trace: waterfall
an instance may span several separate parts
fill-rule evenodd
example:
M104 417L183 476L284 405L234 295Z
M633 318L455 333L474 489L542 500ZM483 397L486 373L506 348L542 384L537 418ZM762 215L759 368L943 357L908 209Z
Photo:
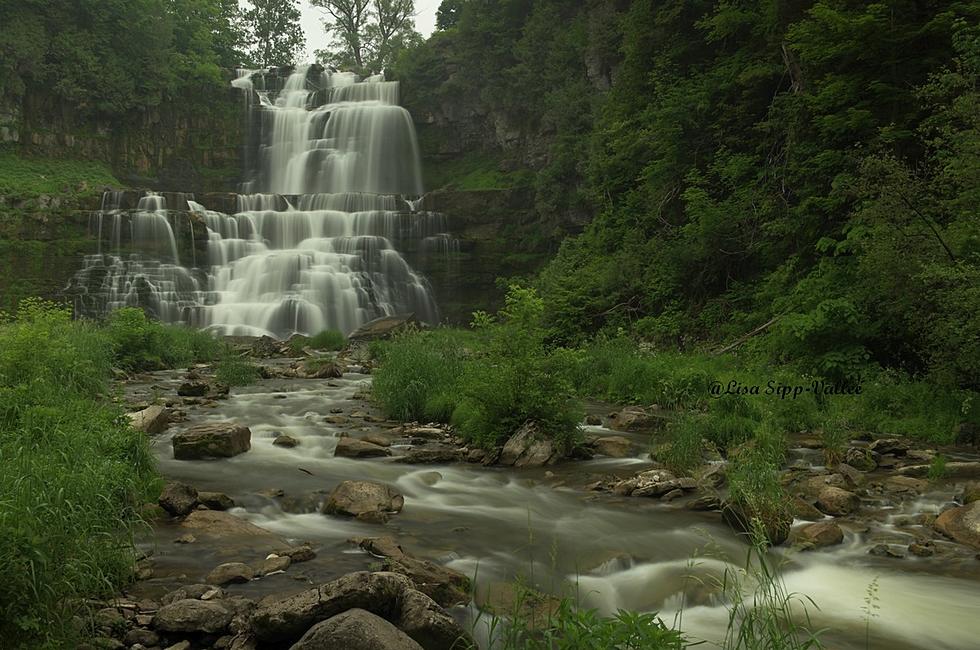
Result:
M411 117L399 103L399 85L378 75L361 81L355 74L323 71L319 66L298 66L285 79L267 70L240 70L233 86L243 91L254 150L246 159L252 173L228 214L208 208L209 196L142 193L131 207L125 193L106 193L94 227L100 242L99 254L87 257L71 288L79 312L95 316L122 306L140 306L161 320L206 328L225 335L267 335L279 338L334 329L348 333L374 317L411 312L422 322L438 322L439 314L429 283L402 255L409 251L424 262L434 255L451 256L459 250L440 215L418 211L422 185L418 146Z

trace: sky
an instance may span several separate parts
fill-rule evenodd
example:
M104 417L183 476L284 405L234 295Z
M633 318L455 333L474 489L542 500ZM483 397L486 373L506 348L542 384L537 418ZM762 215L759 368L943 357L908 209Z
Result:
M305 60L314 61L313 52L319 49L324 49L329 43L322 26L322 18L325 14L324 10L311 6L307 0L301 0L302 17L301 21L306 37L307 55ZM428 37L435 29L436 12L442 0L414 0L417 13L416 20L416 28L423 36Z

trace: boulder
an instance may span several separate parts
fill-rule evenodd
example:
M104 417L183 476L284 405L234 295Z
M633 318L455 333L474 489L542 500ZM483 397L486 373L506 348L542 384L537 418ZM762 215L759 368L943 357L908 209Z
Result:
M980 501L980 482L974 481L968 483L964 486L961 498L962 504L967 505L974 502Z
M469 603L469 580L464 574L432 562L413 557L405 553L395 540L389 537L359 539L353 540L361 548L376 556L384 558L384 570L400 574L410 578L418 590L429 596L441 606L448 607Z
M285 448L294 448L300 444L299 440L286 434L280 434L274 438L272 445Z
M622 436L606 436L595 439L593 442L594 453L614 458L626 458L632 456L634 452L634 446L631 440Z
M609 419L609 425L612 429L631 432L645 432L661 428L666 423L666 418L658 414L651 413L641 407L633 406L629 406L618 412L610 414Z
M353 608L314 625L290 650L332 650L340 648L347 650L422 650L421 646L410 637L383 618L359 608Z
M789 509L794 518L809 521L817 521L822 519L826 516L807 501L797 496L791 496L789 499Z
M233 614L220 604L214 601L205 601L193 599L182 599L163 606L157 612L153 620L156 629L164 632L183 633L216 633L225 629L231 621Z
M233 544L240 544L245 545L250 549L278 548L283 546L284 542L279 536L248 521L227 512L212 510L194 510L180 524L181 528L192 531L197 536L225 540Z
M154 405L142 410L127 414L133 429L148 434L158 434L164 431L169 423L170 419L170 409L162 406Z
M896 438L882 438L873 441L869 446L870 450L882 455L890 454L896 456L904 456L910 448L910 444L906 441Z
M939 532L957 542L980 550L980 501L975 501L969 504L949 509L939 515L933 524L934 528Z
M254 578L255 573L253 569L246 564L239 562L231 562L221 564L214 568L207 576L206 581L209 584L222 586L223 585L237 583L245 583Z
M405 329L416 322L414 314L401 314L382 317L368 322L360 326L348 336L348 340L352 342L359 341L367 341L387 338L400 331Z
M928 481L911 477L898 475L900 476L889 476L886 480L884 486L886 489L899 495L917 495L929 488Z
M507 440L501 452L498 462L502 465L511 465L517 467L538 467L555 463L560 459L560 454L553 441L540 432L538 426L532 422L526 422L520 429Z
M823 513L835 516L842 516L850 514L857 510L860 505L860 498L852 492L833 486L827 486L821 490L817 499L816 506Z
M428 445L411 449L403 456L396 458L395 462L407 464L441 464L459 462L463 461L465 456L462 450L446 445L436 444L434 445Z
M877 468L878 462L879 454L869 449L857 447L850 447L845 453L844 462L854 468L860 471L867 472L873 471Z
M180 482L173 481L167 483L162 491L158 500L159 505L172 516L184 516L190 513L196 507L199 497L197 490L193 487Z
M236 506L234 501L224 493L218 492L200 492L198 495L198 501L209 509L221 511L228 510Z
M390 486L374 482L349 480L341 483L332 491L323 505L322 510L323 514L332 514L345 515L361 518L369 518L374 515L386 513L399 512L404 504L404 498Z
M296 642L314 625L351 609L362 609L384 618L399 628L426 650L444 650L455 647L470 647L473 643L466 631L433 600L415 589L409 578L390 572L356 572L309 590L275 601L264 601L256 608L251 620L253 633L260 643L282 648Z
M341 437L338 441L334 454L336 457L357 458L366 458L387 456L391 455L391 451L384 447L352 437Z
M228 421L201 423L174 435L172 441L174 458L181 460L190 460L231 457L249 451L251 434L250 428Z
M797 542L801 544L804 548L816 548L839 544L843 542L843 532L837 524L831 521L823 521L803 526L799 531L797 538Z

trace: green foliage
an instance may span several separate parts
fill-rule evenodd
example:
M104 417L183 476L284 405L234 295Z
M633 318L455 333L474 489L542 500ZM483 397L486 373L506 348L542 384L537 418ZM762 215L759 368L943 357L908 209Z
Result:
M260 367L244 358L230 354L224 354L215 365L215 378L220 382L230 386L246 386L256 383L262 376Z
M134 562L130 536L139 519L138 506L150 497L156 483L146 438L131 429L119 411L100 400L107 389L114 348L105 331L87 323L71 322L69 311L37 300L24 300L15 318L0 318L0 488L0 578L5 586L0 595L0 633L7 648L74 647L79 640L71 621L86 598L108 597L131 576Z
M148 370L184 366L191 363L215 360L221 351L220 343L208 332L179 326L168 326L149 319L140 308L124 308L115 311L109 315L105 328L106 335L114 347L116 363L122 368L128 370Z
M36 197L43 194L51 195L70 194L94 195L106 186L120 186L119 181L115 179L107 166L101 162L33 157L23 157L11 150L0 148L0 195L11 197Z
M946 466L947 462L946 458L943 454L938 454L931 460L927 476L929 479L934 481L941 480L947 477L948 471Z
M305 46L305 36L300 23L301 15L298 0L249 0L249 8L242 13L242 23L254 44L249 54L253 63L259 67L270 67L291 65L297 62L297 58Z
M572 385L565 377L563 360L546 346L541 322L543 305L533 290L512 285L504 308L494 317L481 312L474 315L474 333L441 330L405 334L377 350L379 365L374 374L373 393L389 416L407 420L451 420L464 436L478 444L490 447L499 444L527 421L535 422L542 431L564 445L571 444L577 433L582 414L581 407L574 398Z
M324 330L311 337L307 343L311 348L318 350L338 351L344 348L346 344L346 338L342 332L335 330Z

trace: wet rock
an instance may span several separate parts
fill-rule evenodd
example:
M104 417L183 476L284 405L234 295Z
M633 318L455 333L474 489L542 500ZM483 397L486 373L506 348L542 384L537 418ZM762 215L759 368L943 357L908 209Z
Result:
M191 544L196 542L197 540L193 534L188 533L183 535L182 535L175 539L173 543L180 544Z
M256 547L274 544L282 546L281 538L270 532L247 521L226 512L211 510L197 510L189 514L180 524L181 528L193 531L199 536L205 535L214 538L228 539L247 544L251 547Z
M398 332L416 324L415 314L402 314L382 317L365 323L352 332L348 337L349 342L360 342L387 338Z
M249 428L235 423L227 422L212 422L195 425L183 432L175 434L172 441L174 458L181 460L190 460L231 457L248 451L250 447L251 432Z
M343 425L348 422L348 418L344 416L340 415L327 415L322 420L328 424L337 425Z
M334 454L336 457L357 458L366 458L387 456L391 455L391 451L387 448L358 439L350 437L339 438Z
M411 449L403 456L396 458L394 462L408 464L439 464L460 462L464 459L464 455L461 450L445 445L427 445L423 447L418 447Z
M388 434L380 433L369 433L361 438L363 441L383 447L390 447L395 440Z
M687 491L694 491L697 487L696 481L690 477L675 478L671 473L664 470L650 470L638 474L635 478L635 486L628 495L636 497L662 497L676 490ZM614 486L615 493L618 486Z
M483 463L486 458L486 451L482 449L471 449L467 454L466 461L470 463Z
M910 444L906 441L896 438L882 438L873 441L869 446L870 450L882 455L890 454L896 456L904 456L910 448Z
M586 416L585 420L585 424L591 426L602 426L602 420L600 416L592 414Z
M980 550L980 501L975 501L969 504L953 508L941 513L936 519L933 526L937 531L957 542Z
M292 561L290 557L286 555L278 555L272 554L260 563L256 571L256 576L265 576L273 573L287 570L291 565Z
M860 507L860 498L852 492L831 486L828 486L820 491L817 501L815 505L820 511L833 516L842 516L850 514Z
M888 491L901 495L916 495L921 493L928 489L928 481L905 476L891 476L886 479L884 486Z
M865 480L864 474L857 469L845 463L841 463L836 466L836 471L844 478L846 486L850 489L856 488L864 484Z
M974 481L965 484L960 500L962 504L966 505L980 500L980 482Z
M709 463L700 475L699 480L699 484L712 488L719 488L723 486L727 479L727 473L728 467L727 463Z
M212 590L216 589L220 592L220 588L205 584L194 584L183 586L165 595L161 600L164 605L170 604L180 600L191 599L201 599L207 593Z
M171 410L158 405L154 405L140 411L127 414L133 429L148 434L158 434L164 431L169 423Z
M680 488L675 488L662 496L661 500L668 502L672 501L683 496L684 492Z
M843 542L843 531L835 522L827 521L825 522L819 522L803 526L798 533L797 540L804 548L816 548L829 546L839 544Z
M594 440L592 446L597 454L614 458L626 458L632 456L634 452L634 446L632 441L622 436L604 436Z
M341 365L334 361L318 360L314 362L304 362L297 367L297 377L309 379L321 379L342 378L344 370Z
M300 545L284 548L276 551L276 555L289 557L292 563L296 563L309 561L315 558L316 554L312 547L308 545Z
M160 638L158 634L150 630L135 628L126 633L123 642L128 646L139 644L146 647L155 646L159 644Z
M322 513L327 514L347 515L362 518L384 513L395 513L400 511L404 504L404 498L391 487L383 484L366 481L344 481L333 490L322 507Z
M192 646L191 642L187 640L184 640L168 646L163 650L192 650Z
M878 557L887 557L900 559L905 557L905 553L900 548L893 545L881 543L874 546L869 550L868 554Z
M818 521L824 518L824 514L811 504L805 500L797 496L792 496L789 500L789 508L792 515L797 519L812 521Z
M178 396L195 398L200 397L207 397L212 399L224 397L228 395L231 389L228 385L218 382L211 382L203 380L191 380L183 383L179 386L177 392Z
M636 432L644 432L661 428L666 423L666 418L658 414L652 413L640 407L631 406L625 408L618 412L610 414L609 418L610 422L610 428L621 431Z
M848 485L846 479L840 473L833 473L807 477L801 481L800 486L806 494L812 497L816 497L827 487L845 488Z
M285 448L294 448L300 444L299 440L291 436L284 434L280 434L274 438L272 445Z
M183 516L188 514L193 511L198 502L199 495L196 489L190 486L180 482L173 481L167 483L162 491L158 501L159 505L172 516Z
M865 472L873 471L877 468L878 462L879 454L869 449L857 447L850 447L845 453L844 460L846 464L860 471Z
M231 562L218 565L208 575L206 579L207 583L220 586L228 584L239 583L245 583L254 578L255 573L253 569L246 564L239 562Z
M216 633L225 629L231 621L232 615L226 608L214 601L205 601L193 599L185 599L176 601L161 607L154 617L154 625L156 629L165 632L204 633Z
M559 460L560 455L552 440L540 432L538 426L532 422L527 422L514 434L508 439L503 448L498 462L502 465L518 467L538 467L555 463Z
M720 498L716 495L710 494L708 495L703 495L695 499L688 504L688 509L695 511L709 511L720 510L722 506Z
M384 619L365 610L354 608L314 625L290 650L326 650L336 648L343 648L347 650L422 650L421 646L399 629Z
M472 640L462 627L428 596L414 589L412 582L406 577L390 572L356 572L312 589L274 602L264 602L258 606L251 619L253 632L260 643L283 647L293 643L315 624L352 609L362 609L384 618L402 630L426 650L443 650L454 647L470 647Z
M418 590L426 594L440 605L447 607L469 603L469 580L464 574L435 563L406 554L400 546L391 537L352 539L361 548L376 556L385 558L383 570L400 574L410 578Z
M925 541L923 542L917 542L911 543L908 547L908 551L909 553L918 557L932 557L935 553L935 545L930 541Z
M972 461L968 462L947 462L945 465L944 478L951 479L975 479L980 478L980 462ZM911 465L897 469L898 475L920 478L928 476L931 465Z
M743 504L727 501L722 506L722 517L729 526L738 533L748 536L754 535L758 526L761 532L771 545L779 545L785 542L789 536L793 519L791 514L787 511L758 512Z
M235 507L235 502L225 494L220 492L200 492L198 495L198 501L209 509L221 511L228 510Z

